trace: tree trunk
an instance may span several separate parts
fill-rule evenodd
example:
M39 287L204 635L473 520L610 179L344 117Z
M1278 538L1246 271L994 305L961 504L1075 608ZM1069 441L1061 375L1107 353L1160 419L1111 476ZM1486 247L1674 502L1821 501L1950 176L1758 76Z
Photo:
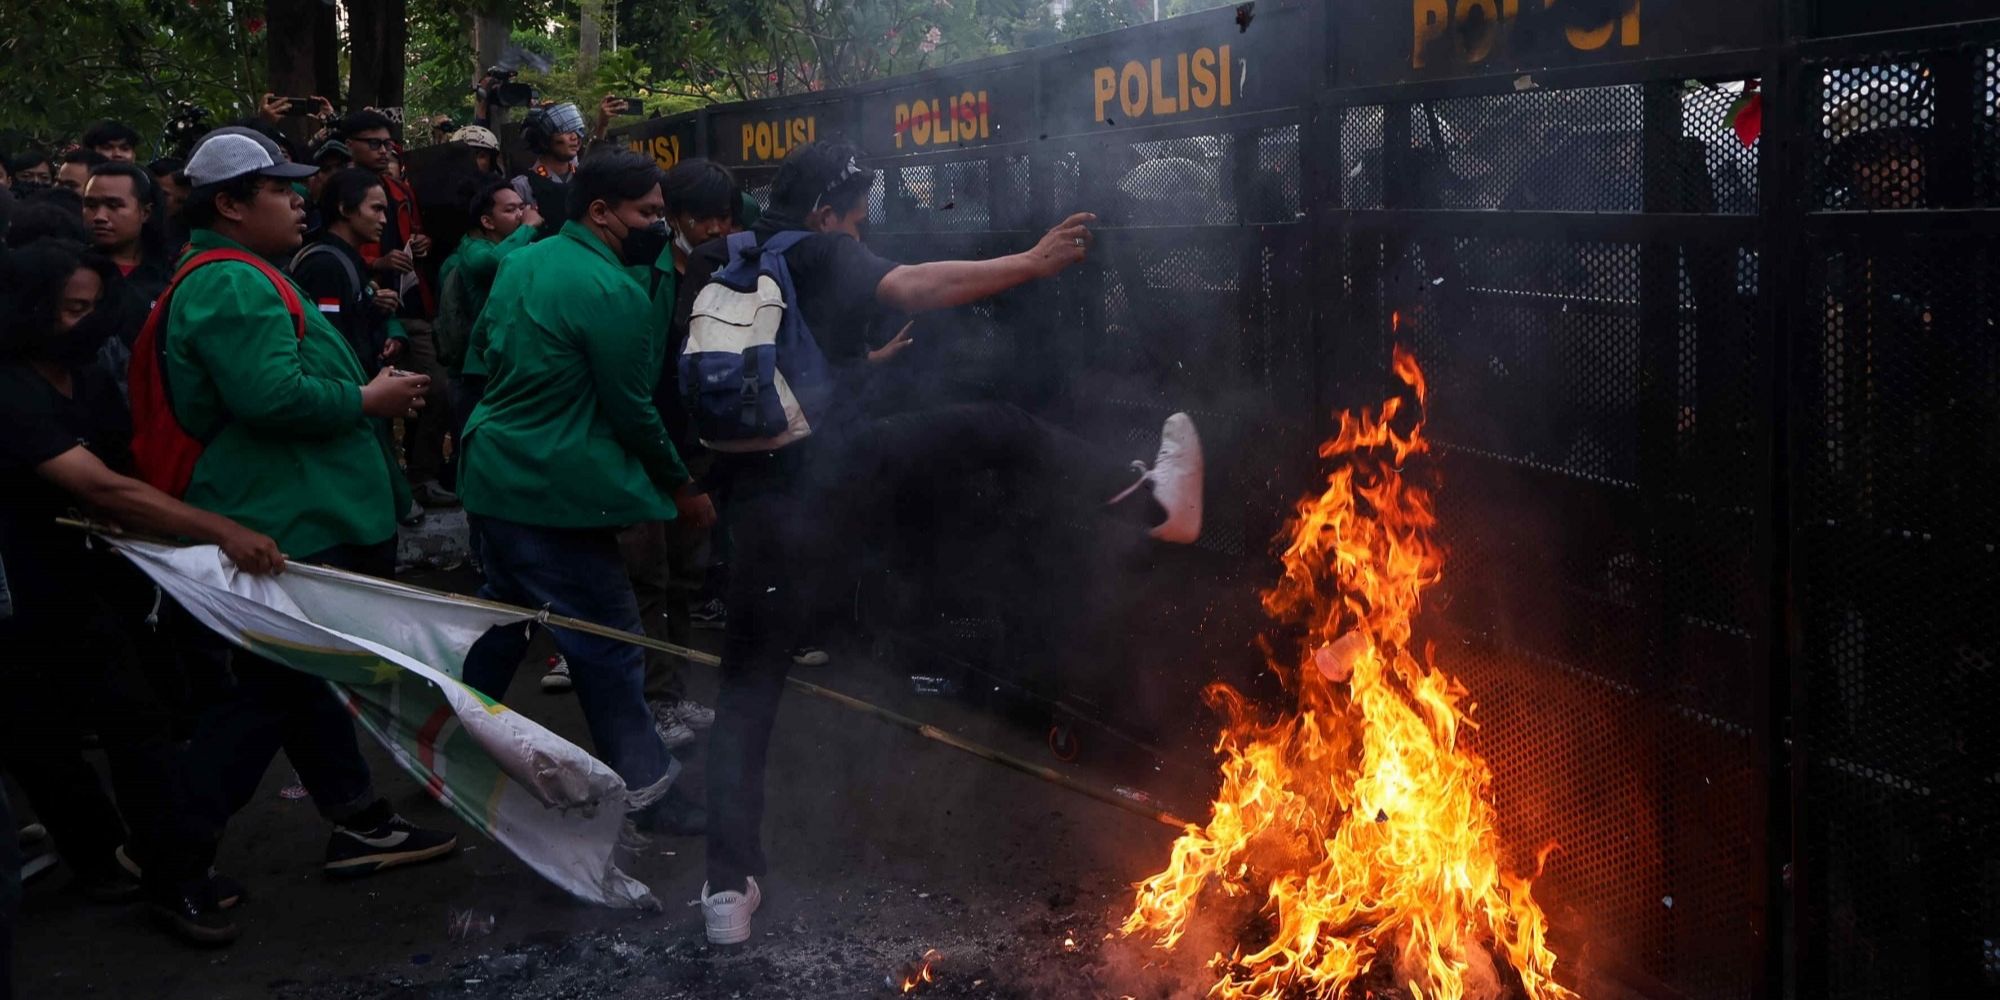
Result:
M267 86L270 91L283 96L300 97L320 94L315 29L319 9L325 6L318 0L266 0L265 13L267 28ZM288 117L281 120L281 127L295 144L302 143L308 138L308 122L305 118Z
M603 17L603 0L580 0L580 25L578 70L579 78L588 88L592 82L599 62L601 47L601 36L600 27Z
M348 37L350 48L350 79L348 103L350 109L373 107L381 111L400 127L402 123L407 6L405 0L346 0L348 16Z

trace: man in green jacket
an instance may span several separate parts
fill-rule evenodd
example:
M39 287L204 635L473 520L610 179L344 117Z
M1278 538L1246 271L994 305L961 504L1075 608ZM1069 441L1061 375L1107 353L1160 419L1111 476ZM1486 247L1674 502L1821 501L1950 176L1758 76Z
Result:
M557 235L515 252L502 264L475 330L489 377L484 397L467 422L460 487L486 578L482 595L643 634L635 596L622 563L617 537L620 527L688 515L698 524L713 522L713 507L694 487L653 402L661 357L646 291L630 269L653 262L668 240L657 168L644 156L620 149L588 157L574 177L569 219ZM680 767L655 730L643 700L644 658L636 646L556 628L555 643L567 661L598 755L626 781L641 828L692 834L704 825L698 806L672 786ZM463 680L498 701L503 698L525 651L526 637L518 627L489 632L468 657Z
M389 369L368 380L344 337L308 304L302 336L274 281L249 262L219 261L197 268L173 292L160 343L162 372L175 421L205 443L184 500L271 536L292 559L387 577L394 572L393 462L369 420L410 414L421 404L428 380ZM174 843L161 860L165 879L182 885L204 880L228 819L248 802L279 749L283 749L323 815L335 825L324 863L328 875L349 876L442 856L456 848L455 835L411 826L376 794L347 710L323 681L240 650L231 655L190 657L214 671L219 695L205 709L183 758L182 808ZM227 128L203 137L184 168L194 189L183 210L191 231L189 256L223 248L281 260L298 247L305 212L289 181L314 173L315 167L288 163L274 142L246 129ZM155 897L155 913L182 928L214 920L212 913L166 911L217 907L213 894L181 892ZM215 654L221 639L203 631L189 652Z
M453 468L449 469L451 489L456 492L466 422L483 394L486 378L482 342L472 341L477 320L490 294L500 263L513 252L529 245L542 221L535 204L524 200L507 182L495 180L480 189L469 206L474 225L439 268L440 306L434 329L440 357L450 375L453 406L451 433L454 444Z
M657 339L662 361L654 399L675 448L689 462L702 453L679 398L677 365L680 343L675 334L678 288L693 247L728 234L740 197L735 178L726 166L704 159L686 159L665 172L660 182L672 241L650 265L633 269L634 277L647 287L651 309L648 329ZM690 640L689 600L700 590L703 571L696 561L707 533L652 520L631 525L619 533L620 550L646 626L655 637L685 646ZM688 698L678 659L655 650L647 650L644 697L659 733L670 749L691 743L715 720L714 710Z

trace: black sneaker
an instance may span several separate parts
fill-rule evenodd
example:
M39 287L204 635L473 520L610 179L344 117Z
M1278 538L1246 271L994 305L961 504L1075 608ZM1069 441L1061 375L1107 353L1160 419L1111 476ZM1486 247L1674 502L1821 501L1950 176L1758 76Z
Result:
M215 908L226 910L235 908L247 898L248 890L243 884L228 876L220 873L211 865L198 892L192 894L211 903ZM143 869L122 844L115 852L115 858L120 868L134 879L143 882Z
M197 892L184 892L150 899L146 908L154 921L183 942L202 947L220 947L233 942L239 935L239 928L228 916Z
M329 877L344 878L364 876L386 869L440 858L453 852L458 844L454 834L419 828L393 813L387 821L371 829L353 829L336 825L328 845L324 870Z
M695 628L706 630L722 630L726 628L727 614L725 602L718 598L713 598L692 609L689 615L690 624Z

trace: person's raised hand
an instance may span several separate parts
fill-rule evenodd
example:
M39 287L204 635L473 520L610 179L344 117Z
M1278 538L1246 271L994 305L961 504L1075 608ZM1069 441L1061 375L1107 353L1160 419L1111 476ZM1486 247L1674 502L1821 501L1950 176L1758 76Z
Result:
M259 115L274 124L282 119L289 107L289 99L267 92L262 95L259 106Z
M606 95L601 99L598 109L600 121L608 122L612 118L626 112L628 105L624 99L611 95Z
M405 351L405 342L399 338L390 338L385 343L379 357L384 362L392 362L401 356Z
M218 546L239 570L256 575L282 573L285 565L285 557L274 539L239 525L233 525L232 530L217 542Z
M384 367L373 379L361 388L363 415L381 418L412 417L425 403L424 397L430 382L429 376Z
M331 101L323 96L313 95L311 99L317 108L306 116L315 121L322 123L330 122L335 116L335 110Z
M377 286L373 294L372 303L374 308L386 315L393 315L400 305L400 297L394 288Z
M543 223L543 218L537 204L529 200L524 206L522 212L522 225L532 229L538 229Z
M1093 213L1081 212L1072 215L1047 232L1029 254L1041 276L1050 277L1085 259L1090 246L1094 243L1094 235L1087 227L1097 219Z
M880 347L870 350L867 354L867 360L873 364L886 363L908 348L913 342L910 332L914 324L914 319L904 325L892 339Z
M417 258L422 258L427 256L432 246L432 241L427 235L418 233L410 236L410 245L413 255Z

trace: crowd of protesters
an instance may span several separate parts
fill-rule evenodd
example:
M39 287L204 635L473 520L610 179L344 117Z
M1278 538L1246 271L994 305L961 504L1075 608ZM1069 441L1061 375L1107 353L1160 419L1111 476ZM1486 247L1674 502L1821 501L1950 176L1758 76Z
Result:
M908 346L908 316L971 303L1069 268L1089 253L1091 216L1071 216L1025 252L989 260L897 265L863 244L873 178L854 147L821 140L791 153L760 208L725 166L691 159L662 172L650 158L612 146L584 153L586 120L573 104L535 108L521 130L531 158L512 172L494 130L468 125L410 171L392 120L367 108L338 117L321 101L305 143L279 126L288 102L267 96L261 114L204 135L180 156L138 165L141 136L117 122L92 127L66 152L23 151L3 160L0 275L0 487L7 495L0 531L0 637L16 667L0 728L0 760L82 893L103 901L141 900L163 929L193 944L227 944L250 890L221 871L217 847L281 748L331 830L322 865L328 876L357 876L452 854L457 836L408 824L379 796L347 712L325 684L229 645L174 606L128 563L53 523L72 511L149 534L215 544L241 571L280 573L288 559L391 577L399 526L463 505L484 596L683 643L696 625L724 631L722 691L713 709L689 699L676 658L560 628L542 690L576 692L596 752L629 786L637 830L707 838L706 932L718 944L745 941L760 899L764 770L779 694L793 665L827 663L818 607L853 568L854 527L913 480L1010 466L1171 543L1193 541L1201 516L1199 443L1185 415L1168 420L1153 467L1117 462L1015 407L978 403L887 414L869 404L871 374ZM824 367L805 434L797 418L774 440L717 435L683 356L701 351L779 258L785 295ZM521 629L496 629L472 648L464 681L505 701L528 644ZM706 796L683 789L679 758L709 729ZM0 915L18 901L18 855L0 856ZM198 458L178 466L160 440L176 432L201 443ZM83 752L102 748L113 795ZM0 961L11 955L11 916L0 917Z

